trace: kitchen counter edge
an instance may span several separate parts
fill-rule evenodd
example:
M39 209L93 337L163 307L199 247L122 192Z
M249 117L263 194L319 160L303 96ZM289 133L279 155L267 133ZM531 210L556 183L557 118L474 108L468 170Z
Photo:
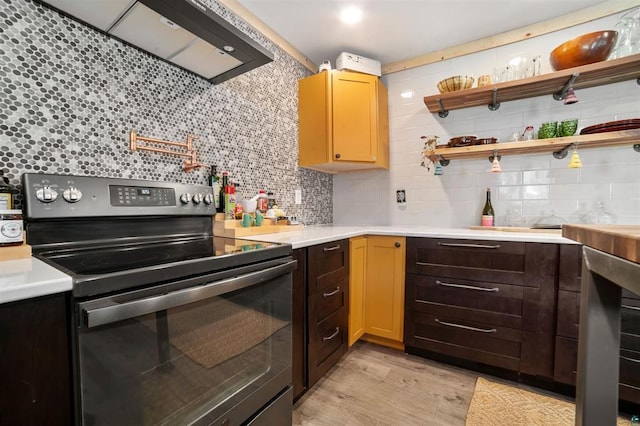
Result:
M512 232L488 230L474 230L462 228L415 227L399 226L348 226L326 225L312 225L297 231L248 236L240 238L275 243L287 243L292 245L293 249L301 248L330 242L342 239L368 235L438 238L526 242L564 244L580 244L570 239L566 238L557 233L525 232Z
M13 302L69 291L72 289L72 278L60 271L40 260L34 257L20 259L0 261L0 304Z

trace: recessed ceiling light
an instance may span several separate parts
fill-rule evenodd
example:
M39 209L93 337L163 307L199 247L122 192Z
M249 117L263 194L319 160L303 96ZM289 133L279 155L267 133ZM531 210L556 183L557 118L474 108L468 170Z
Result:
M354 24L358 22L362 19L362 10L358 7L354 6L350 6L344 9L343 9L340 15L340 18L342 22L349 25Z

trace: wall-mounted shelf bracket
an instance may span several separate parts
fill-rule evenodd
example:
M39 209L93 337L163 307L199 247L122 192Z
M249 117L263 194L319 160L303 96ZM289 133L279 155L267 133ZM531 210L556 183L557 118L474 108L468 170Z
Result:
M445 167L449 165L450 164L450 160L444 158L443 156L439 155L438 157L438 161L439 161L441 166Z
M580 75L580 73L575 72L577 73L573 73L569 79L565 84L561 90L561 91L553 94L553 98L558 101L563 100L565 97L568 90L572 88L573 85L577 79Z
M494 111L498 110L500 106L500 104L497 100L498 90L497 88L493 88L492 99L492 103L488 105L489 110Z
M188 158L183 162L182 171L189 172L196 168L205 167L209 167L209 165L197 161L197 151L193 147L193 140L197 138L197 137L187 133L186 143L169 141L153 138L140 136L134 131L130 131L129 138L129 146L131 151L141 150L151 152L167 154L179 156ZM150 144L159 145L168 145L180 148L184 148L186 152L179 151L156 147L158 146L140 145L140 141Z
M636 82L639 86L640 84L640 76L639 78L637 78Z
M563 148L563 149L556 151L552 153L553 157L557 159L563 159L567 157L569 149L572 147L577 146L577 141L573 143L568 145Z
M449 112L449 111L446 110L443 105L440 98L439 97L436 101L438 105L439 109L438 115L442 118L446 118L448 116Z
M640 152L640 144L634 144L633 147L634 151L639 152Z
M495 155L492 155L488 157L489 162L493 163L492 162L494 161ZM497 156L498 161L501 161L501 157L502 156L498 155Z

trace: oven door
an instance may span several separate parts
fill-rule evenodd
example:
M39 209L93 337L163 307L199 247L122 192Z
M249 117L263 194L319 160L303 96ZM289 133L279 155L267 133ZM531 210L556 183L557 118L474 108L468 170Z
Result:
M152 288L76 303L76 374L80 384L76 397L76 414L78 423L86 425L165 425L212 424L235 425L251 421L262 408L275 405L288 408L290 417L291 404L273 404L274 399L288 391L291 381L291 271L296 264L289 258L265 265L248 267L156 286Z

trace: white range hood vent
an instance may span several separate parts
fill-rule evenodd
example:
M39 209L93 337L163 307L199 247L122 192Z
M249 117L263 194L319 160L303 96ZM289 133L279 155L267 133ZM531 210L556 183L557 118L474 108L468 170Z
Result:
M273 54L226 21L198 0L41 0L40 2L116 38L194 73L216 84L273 61Z

